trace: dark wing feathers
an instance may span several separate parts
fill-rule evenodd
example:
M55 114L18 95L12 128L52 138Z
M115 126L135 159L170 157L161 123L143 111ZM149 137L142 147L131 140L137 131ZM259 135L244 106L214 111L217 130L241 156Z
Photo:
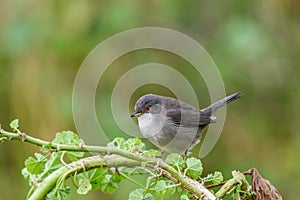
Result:
M225 105L241 97L243 93L237 92L220 100L215 103L201 110L196 109L190 105L183 102L179 100L167 97L164 97L165 104L163 105L167 106L166 111L167 109L167 115L173 123L178 125L187 127L204 126L214 122L214 120L210 118L214 112Z
M166 98L164 99L167 112L167 115L171 121L175 124L179 126L190 127L194 127L196 126L201 127L207 125L212 122L213 122L210 117L211 116L207 115L196 109L190 105L175 99L171 98Z

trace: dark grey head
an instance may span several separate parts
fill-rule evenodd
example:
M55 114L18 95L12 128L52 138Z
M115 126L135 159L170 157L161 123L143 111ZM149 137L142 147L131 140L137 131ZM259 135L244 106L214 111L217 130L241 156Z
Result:
M163 97L156 95L152 94L148 94L139 98L135 105L134 110L135 112L131 114L131 117L138 117L146 113L150 113L155 114L159 113L161 110L162 99Z

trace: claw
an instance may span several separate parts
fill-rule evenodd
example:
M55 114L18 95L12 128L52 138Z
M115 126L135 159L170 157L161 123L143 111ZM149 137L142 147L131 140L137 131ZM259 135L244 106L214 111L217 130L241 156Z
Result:
M184 153L184 165L182 171L184 172L187 166L186 165L187 156L191 154L187 149Z

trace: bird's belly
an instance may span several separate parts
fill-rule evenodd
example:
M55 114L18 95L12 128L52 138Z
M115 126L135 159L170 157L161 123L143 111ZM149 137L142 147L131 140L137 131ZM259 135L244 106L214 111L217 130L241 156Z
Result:
M154 116L149 114L145 114L138 118L139 126L141 133L155 145L161 149L168 152L177 153L184 153L188 149L198 143L201 135L201 130L198 126L192 127L183 127L177 126L168 121L162 117L152 117Z
M170 129L168 128L164 128L163 130L163 134L156 138L158 144L159 144L160 148L166 151L173 153L183 153L188 149L189 149L199 142L201 135L201 129L198 129L198 127L187 128L185 127L179 127L178 129L170 131Z

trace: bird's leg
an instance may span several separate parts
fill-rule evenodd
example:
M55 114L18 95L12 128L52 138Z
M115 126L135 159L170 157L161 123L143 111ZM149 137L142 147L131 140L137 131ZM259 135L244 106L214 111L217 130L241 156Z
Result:
M188 150L187 149L184 153L184 163L186 163L187 158L188 154Z
M186 167L186 162L188 154L189 154L188 149L184 152L184 165L182 171L184 172L187 166Z
M160 152L162 154L166 151L161 149Z

